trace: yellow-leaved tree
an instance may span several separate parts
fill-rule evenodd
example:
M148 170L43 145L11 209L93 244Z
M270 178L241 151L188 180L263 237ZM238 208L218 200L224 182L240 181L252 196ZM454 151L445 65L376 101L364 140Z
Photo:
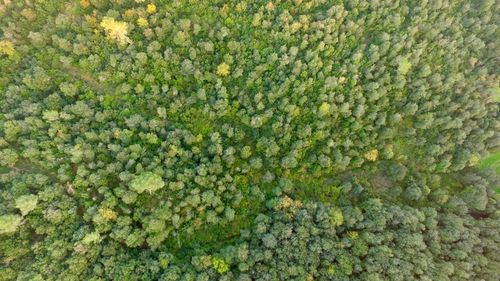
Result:
M120 21L116 21L115 19L108 17L104 17L100 24L101 27L106 31L108 38L118 41L120 44L131 43L131 39L127 36L128 30L128 24L125 22Z

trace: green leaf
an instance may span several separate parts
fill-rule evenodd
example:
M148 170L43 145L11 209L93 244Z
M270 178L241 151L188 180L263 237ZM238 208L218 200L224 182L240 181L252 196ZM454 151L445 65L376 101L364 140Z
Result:
M133 179L130 184L131 189L139 193L143 193L145 191L149 191L147 192L151 193L165 186L165 184L161 177L151 172L144 172Z

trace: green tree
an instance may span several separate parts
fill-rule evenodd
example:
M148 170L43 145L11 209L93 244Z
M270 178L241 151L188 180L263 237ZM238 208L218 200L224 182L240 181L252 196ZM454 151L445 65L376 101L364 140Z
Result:
M138 193L142 193L146 191L150 193L160 189L165 186L165 182L163 181L161 177L151 172L144 172L134 177L130 183L130 188Z
M36 208L38 201L38 197L35 195L25 195L18 197L15 201L15 205L21 212L22 216L25 216L30 212Z

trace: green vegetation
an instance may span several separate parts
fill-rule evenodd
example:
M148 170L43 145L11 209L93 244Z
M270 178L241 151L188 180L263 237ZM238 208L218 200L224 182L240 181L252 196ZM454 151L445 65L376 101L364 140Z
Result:
M130 182L130 188L140 194L144 192L145 191L149 191L147 192L151 193L163 187L165 184L160 176L157 175L150 172L146 172L137 176L133 179Z
M498 175L500 175L500 152L498 151L496 152L491 154L485 158L480 161L479 167L482 169L490 169L494 170L497 174ZM500 194L500 185L498 185L494 187L496 192Z
M497 152L493 153L487 157L481 160L479 167L483 169L487 169L489 168L494 169L499 175L500 173L500 152Z
M94 280L235 281L270 280L496 280L500 274L499 149L498 3L491 0L440 0L418 1L366 0L244 0L240 1L200 0L0 0L0 280Z

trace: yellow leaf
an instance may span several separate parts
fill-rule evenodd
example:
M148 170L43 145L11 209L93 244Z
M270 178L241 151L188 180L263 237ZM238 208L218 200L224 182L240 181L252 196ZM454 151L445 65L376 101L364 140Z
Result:
M152 14L156 12L157 10L156 5L152 3L151 3L147 5L147 9L146 9L149 14Z
M225 63L220 63L222 64L218 65L216 73L220 76L225 76L229 75L230 71L230 67L229 65Z
M327 115L330 113L330 104L329 104L325 102L323 102L319 108L320 113L322 116Z
M365 159L369 160L370 161L376 161L378 157L378 150L376 149L372 149L374 150L371 150L364 154Z
M99 212L102 217L107 220L115 220L117 217L117 213L114 211L108 208L103 208L99 209Z
M80 5L84 8L86 8L90 6L90 1L88 0L80 0Z
M140 17L139 19L138 17L137 24L142 27L146 27L148 24L148 23L147 19L146 19L142 17Z
M14 45L12 42L5 40L1 40L0 43L0 54L5 54L3 55L11 56L15 54L15 50Z
M126 22L116 21L112 18L108 17L104 17L100 24L101 27L105 30L107 34L109 39L115 40L122 44L125 43L131 43L131 41L128 37L127 35L128 31L127 28L128 26Z
M247 6L247 4L243 2L241 2L237 4L236 7L236 11L240 13L246 10Z
M399 64L398 69L399 72L404 75L408 73L411 68L412 64L411 63L407 57L406 57L402 59Z
M359 237L359 233L356 231L348 231L348 235L351 239L355 240Z
M224 17L227 17L229 10L229 6L226 4L224 4L222 8L219 10L219 14Z
M266 8L269 12L270 11L274 10L274 4L272 2L268 2L266 6Z
M128 18L132 18L134 15L135 11L132 9L127 9L124 13L124 17Z

